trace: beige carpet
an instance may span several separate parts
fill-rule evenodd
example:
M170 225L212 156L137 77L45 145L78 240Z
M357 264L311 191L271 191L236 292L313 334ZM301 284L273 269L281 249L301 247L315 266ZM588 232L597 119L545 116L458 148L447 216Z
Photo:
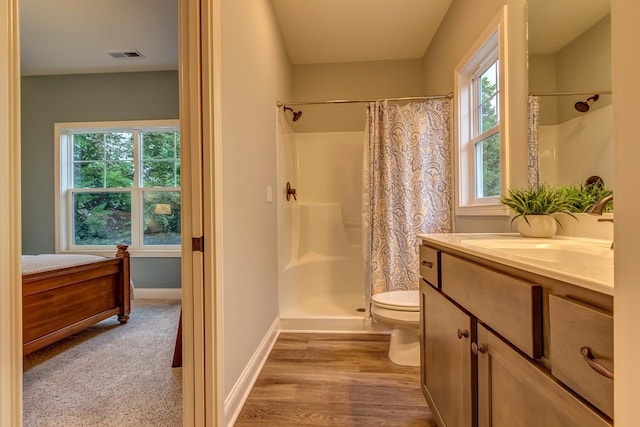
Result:
M176 332L180 310L180 302L173 300L134 300L132 306L131 318L127 324L121 326L114 317L26 357L24 361L24 425L36 427L59 426L69 427L98 426L182 426L182 368L171 368Z

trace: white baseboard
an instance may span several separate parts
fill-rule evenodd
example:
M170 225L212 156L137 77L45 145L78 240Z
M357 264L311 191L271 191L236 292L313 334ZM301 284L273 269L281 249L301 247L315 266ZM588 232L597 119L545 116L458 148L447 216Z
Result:
M262 369L278 337L280 331L278 318L276 318L257 349L224 402L224 414L226 426L233 426L250 392Z
M388 333L388 329L372 322L371 318L367 318L363 316L356 316L336 317L329 316L325 317L281 317L280 322L280 332L310 333L362 333L381 334Z
M135 288L133 291L133 299L182 299L182 290L179 288Z

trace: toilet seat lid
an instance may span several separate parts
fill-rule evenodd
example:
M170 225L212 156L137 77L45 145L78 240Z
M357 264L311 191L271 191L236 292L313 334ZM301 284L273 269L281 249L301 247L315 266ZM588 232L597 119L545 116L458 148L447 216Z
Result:
M415 290L409 291L392 291L379 293L372 296L372 301L375 305L393 310L406 311L419 311L419 291Z

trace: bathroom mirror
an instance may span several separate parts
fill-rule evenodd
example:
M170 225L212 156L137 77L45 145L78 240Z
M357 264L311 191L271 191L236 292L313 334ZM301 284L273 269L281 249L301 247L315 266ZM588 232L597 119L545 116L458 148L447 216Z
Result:
M584 184L587 178L594 175L601 176L607 187L613 189L612 119L611 72L611 39L610 0L528 0L528 57L529 93L539 95L538 136L539 181L555 185Z

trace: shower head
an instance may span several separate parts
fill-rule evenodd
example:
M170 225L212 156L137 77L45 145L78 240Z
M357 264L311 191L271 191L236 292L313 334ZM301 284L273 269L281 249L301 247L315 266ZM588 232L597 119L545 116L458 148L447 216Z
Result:
M576 102L574 106L577 111L583 113L589 111L591 103L597 101L599 98L599 94L595 94L594 96L590 97L585 101L582 101Z
M302 111L295 111L291 108L287 106L284 106L283 109L284 111L288 110L292 112L293 116L293 120L294 122L298 120L299 120L302 115Z

